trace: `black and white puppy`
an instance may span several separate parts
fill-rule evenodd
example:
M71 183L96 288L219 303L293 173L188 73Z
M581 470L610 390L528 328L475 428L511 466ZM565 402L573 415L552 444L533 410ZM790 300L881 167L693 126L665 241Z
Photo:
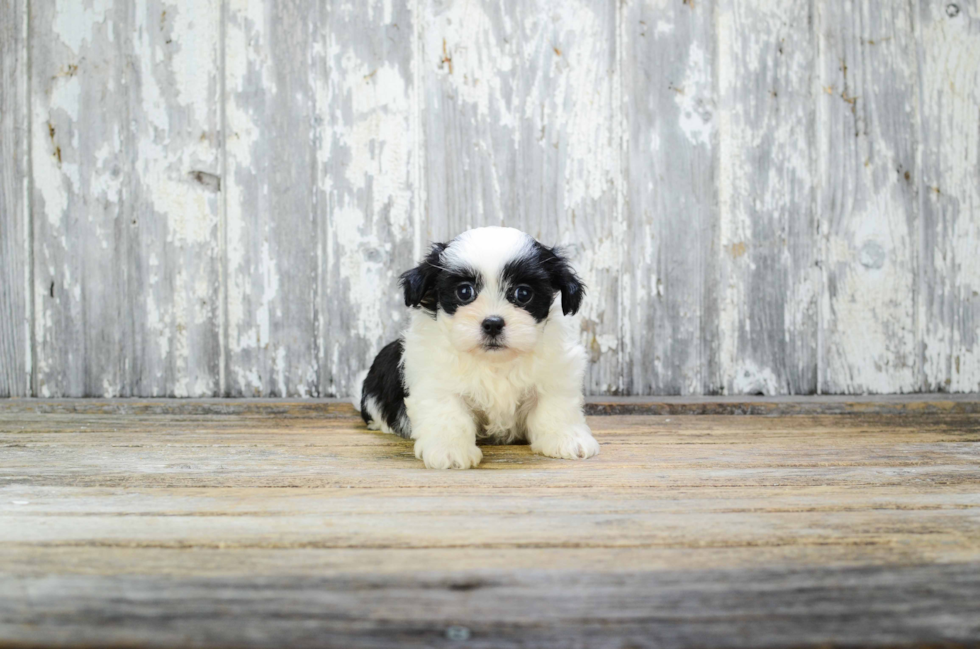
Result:
M600 452L583 415L583 378L587 360L574 317L584 297L584 286L560 252L542 245L528 235L512 228L490 227L467 231L448 243L434 244L426 259L400 277L407 307L412 307L410 326L402 338L383 348L362 380L357 380L354 402L368 426L415 440L415 454L431 469L464 469L477 466L483 457L476 443L499 444L527 441L535 453L558 458L586 459Z

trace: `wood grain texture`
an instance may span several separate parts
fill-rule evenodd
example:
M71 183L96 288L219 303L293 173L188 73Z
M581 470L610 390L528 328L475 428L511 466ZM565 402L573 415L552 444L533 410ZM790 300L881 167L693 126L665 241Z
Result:
M197 397L215 395L220 389L221 331L221 253L219 225L222 203L221 73L220 0L182 0L136 5L132 56L135 78L130 90L131 151L128 155L134 166L134 184L130 200L137 240L135 246L134 310L145 315L135 343L139 372L130 393L151 396Z
M520 228L548 245L563 244L589 289L582 313L582 336L592 360L586 381L587 392L616 393L622 390L621 273L626 232L619 194L622 190L620 143L621 138L616 3L546 2L482 3L469 1L425 3L423 54L425 93L425 181L429 238L442 241L474 226L503 225Z
M36 362L36 391L39 396L133 395L198 396L214 394L218 386L218 226L220 180L218 124L219 4L215 2L129 4L124 2L88 7L42 2L31 6L33 175Z
M326 2L324 35L316 47L317 66L318 198L317 215L323 243L319 274L321 297L318 307L320 394L326 396L350 395L356 374L370 365L379 349L399 336L409 320L397 277L417 263L422 242L420 191L421 150L418 89L417 22L412 3L350 2Z
M980 143L980 107L980 3L975 1L915 2L918 46L920 118L922 143L919 194L921 208L919 314L921 336L923 387L927 390L970 391L980 384L980 253Z
M194 638L196 646L220 646L221 640L242 647L409 647L629 647L807 647L839 645L974 647L977 628L970 600L980 583L974 566L953 565L893 569L841 569L826 573L760 570L752 572L707 571L693 577L685 572L599 576L557 575L539 586L535 573L488 581L482 574L450 575L435 571L418 587L418 580L294 577L283 580L254 578L185 580L178 592L161 588L158 580L139 577L64 579L54 582L15 580L4 582L4 592L28 592L28 597L5 598L0 631L30 646L133 646L151 642L174 647ZM123 614L102 602L129 602ZM771 611L790 600L793 608L774 615ZM83 601L90 607L83 615L71 608ZM38 600L51 602L51 610L36 608Z
M980 502L978 491L980 420L976 415L737 416L591 417L603 453L584 463L534 457L526 446L486 447L482 469L459 472L426 471L402 439L369 431L351 413L327 417L291 406L287 417L248 409L225 415L193 414L194 401L182 413L31 413L12 402L0 412L0 641L45 646L166 645L193 639L200 646L438 646L465 626L474 646L744 647L863 646L975 643L980 633L974 609L980 589Z
M320 256L316 204L319 168L317 164L314 44L318 42L322 25L318 4L299 0L281 3L257 0L227 3L224 18L226 165L225 223L226 305L225 332L226 339L224 396L310 396L318 394L317 282Z
M69 12L52 2L35 3L31 10L32 142L35 280L36 392L40 396L126 395L134 392L133 360L136 356L136 311L131 288L137 257L134 251L136 220L129 201L133 175L129 173L132 138L128 119L131 70L127 64L133 17L122 4Z
M820 35L819 110L823 128L819 145L820 183L819 208L825 278L822 307L820 391L828 393L907 392L921 389L916 318L918 211L916 94L918 78L911 4L854 3L821 4L817 12L817 30Z
M563 244L591 289L580 322L591 362L585 389L591 394L841 394L980 391L980 136L977 132L980 10L976 0L896 2L793 0L506 0L414 0L410 3L252 0L39 1L4 1L0 141L0 396L176 396L299 397L346 396L357 373L407 323L395 280L429 244L482 224L514 225L550 243Z
M30 262L31 250L29 233L30 225L28 206L29 150L28 71L24 62L27 56L27 6L24 0L0 0L0 397L25 396L31 394L32 353L31 348Z
M625 257L623 314L627 394L700 394L704 388L704 367L711 338L702 329L705 266L716 244L713 233L717 222L717 196L715 187L716 139L714 65L713 2L706 0L696 3L631 2L625 4L623 43L624 88L628 127L628 229L631 234Z
M718 0L717 18L720 174L718 184L720 206L718 236L709 256L705 324L708 330L709 391L743 394L815 393L819 278L816 266L814 172L813 149L815 121L812 81L815 52L810 0Z

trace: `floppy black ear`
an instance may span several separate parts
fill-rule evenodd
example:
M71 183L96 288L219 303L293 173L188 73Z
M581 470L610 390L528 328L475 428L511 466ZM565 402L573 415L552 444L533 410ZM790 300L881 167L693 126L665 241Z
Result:
M577 275L562 252L558 247L552 248L542 247L542 262L548 273L553 288L561 293L562 308L564 315L574 314L579 311L585 292L585 285Z
M440 255L448 245L444 243L434 243L426 257L418 266L402 274L400 278L400 283L403 289L406 307L420 307L435 313L437 300L436 287L436 281L441 270L440 265Z

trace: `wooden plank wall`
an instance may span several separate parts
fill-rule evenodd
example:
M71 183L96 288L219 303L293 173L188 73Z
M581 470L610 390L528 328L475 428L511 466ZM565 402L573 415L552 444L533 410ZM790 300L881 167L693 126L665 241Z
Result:
M536 0L282 1L262 0L95 0L83 2L0 0L0 396L343 396L355 375L407 320L395 281L432 242L484 223L512 225L567 248L590 287L581 330L592 359L586 389L595 394L791 394L980 391L980 0Z
M25 396L31 394L31 313L29 293L30 279L30 236L28 216L28 136L27 98L28 88L24 62L27 58L27 0L0 0L0 397Z

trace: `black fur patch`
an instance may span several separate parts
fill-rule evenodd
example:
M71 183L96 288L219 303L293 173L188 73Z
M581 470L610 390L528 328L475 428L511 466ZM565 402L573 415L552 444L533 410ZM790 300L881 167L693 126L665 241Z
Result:
M404 340L398 339L383 348L376 357L364 381L361 400L361 415L366 424L370 424L372 418L365 405L369 397L375 401L385 422L390 429L406 439L410 438L411 431L402 427L403 422L408 421L404 401L408 394L404 386L401 362L404 351Z
M503 279L507 287L507 297L514 305L527 310L539 323L547 318L551 304L557 292L561 293L563 314L567 315L577 313L585 293L585 287L565 258L557 248L549 248L535 241L534 246L534 254L508 263L503 270ZM514 290L521 285L528 286L533 292L533 297L527 304L521 305L515 300Z
M528 256L505 264L502 276L503 284L506 288L506 297L513 305L526 311L539 323L547 319L557 291L551 282L551 278L539 260L537 256ZM532 292L532 298L525 304L520 304L516 297L516 289L520 286L527 286Z
M505 266L502 279L508 286L507 298L517 306L526 310L539 322L546 320L555 292L561 292L562 308L565 315L578 313L585 293L584 285L558 247L550 248L534 240L532 254L510 262ZM434 317L439 307L452 316L461 304L456 295L455 289L461 282L471 282L478 294L482 287L481 277L476 271L469 269L447 269L441 265L441 255L449 244L435 242L426 257L418 266L402 274L400 281L404 294L406 306L422 309ZM527 304L521 305L516 300L512 290L521 285L528 286L533 292L533 297Z
M416 267L402 274L400 278L400 283L403 289L406 307L420 307L434 315L437 307L438 293L436 283L443 271L440 266L440 255L448 245L444 243L434 243L425 259Z
M447 314L453 315L459 307L470 302L461 302L456 295L456 288L463 283L471 283L474 288L473 300L478 296L483 287L481 277L475 271L467 269L442 270L436 281L438 304Z

